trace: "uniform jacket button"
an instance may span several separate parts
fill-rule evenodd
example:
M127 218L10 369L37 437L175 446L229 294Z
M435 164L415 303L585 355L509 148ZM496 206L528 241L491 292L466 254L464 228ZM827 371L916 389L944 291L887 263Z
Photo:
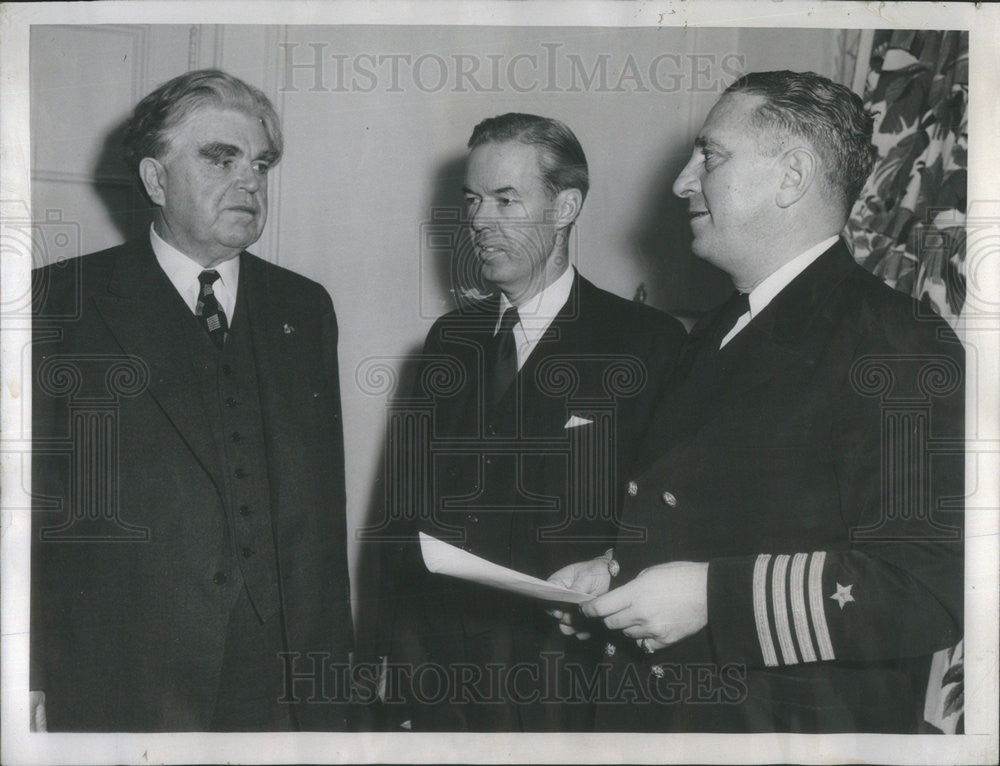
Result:
M651 666L651 672L656 678L661 679L664 677L665 673L663 666L659 664Z
M632 497L635 497L638 493L638 486L637 482L633 481L628 481L626 488L627 494Z
M616 652L616 647L612 642L607 642L605 649L605 655L609 657L613 656Z
M676 497L672 493L668 491L664 491L661 497L662 501L669 507L676 507L678 503Z
M218 585L224 585L227 581L227 575L223 572L219 571L214 574L213 578L213 582Z

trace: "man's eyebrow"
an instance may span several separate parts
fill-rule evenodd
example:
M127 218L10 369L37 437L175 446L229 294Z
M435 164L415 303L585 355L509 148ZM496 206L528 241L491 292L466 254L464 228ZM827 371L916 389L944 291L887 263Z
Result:
M199 155L206 158L213 159L219 159L225 157L239 156L243 151L236 146L222 142L211 142L199 147Z
M488 193L492 196L506 196L517 195L518 193L516 188L512 186L506 186L491 190ZM475 196L482 196L472 190L468 187L463 185L462 189L464 194Z
M493 196L502 196L515 195L518 193L516 188L512 186L506 186L491 190L488 193ZM474 196L480 196L479 194L468 187L463 185L462 189L463 193Z

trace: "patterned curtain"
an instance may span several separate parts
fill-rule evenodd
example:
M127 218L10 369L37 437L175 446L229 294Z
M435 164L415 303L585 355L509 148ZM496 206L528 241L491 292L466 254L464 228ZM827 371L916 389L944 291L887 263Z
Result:
M903 31L875 30L863 99L866 107L876 116L874 142L879 152L876 166L851 214L843 235L853 247L855 259L890 285L919 299L955 326L965 299L965 223L967 192L968 33L960 31ZM924 713L929 731L962 732L964 721L964 669L963 644L937 653L931 667Z
M879 30L874 33L868 74L863 97L866 106L875 116L874 142L879 152L875 169L854 208L844 233L854 252L856 260L889 284L929 304L938 313L955 326L965 299L965 239L968 89L968 33L964 31L899 31Z

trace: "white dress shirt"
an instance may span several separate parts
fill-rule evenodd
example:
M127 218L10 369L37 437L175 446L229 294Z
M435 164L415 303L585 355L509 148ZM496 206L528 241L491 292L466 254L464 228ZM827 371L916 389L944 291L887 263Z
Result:
M748 295L750 310L741 316L720 343L720 350L734 337L781 292L796 277L837 241L839 235L835 235L815 245L786 263L756 286Z
M513 326L513 334L515 338L519 371L555 317L567 302L573 284L575 273L574 267L570 266L554 282L538 293L517 306L520 321ZM500 310L493 336L499 331L500 321L506 309L513 304L501 292Z
M159 265L191 311L195 313L200 290L199 276L205 268L189 257L169 244L159 236L151 224L150 231L151 245ZM228 323L232 324L234 313L239 274L239 257L236 256L213 267L221 276L213 285L213 291L226 316Z

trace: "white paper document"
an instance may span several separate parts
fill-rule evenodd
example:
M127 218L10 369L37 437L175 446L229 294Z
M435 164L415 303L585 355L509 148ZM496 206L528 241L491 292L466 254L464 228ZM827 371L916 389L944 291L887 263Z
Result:
M591 595L568 589L496 564L421 532L419 536L422 556L429 572L442 574L542 600L577 604L592 599Z

